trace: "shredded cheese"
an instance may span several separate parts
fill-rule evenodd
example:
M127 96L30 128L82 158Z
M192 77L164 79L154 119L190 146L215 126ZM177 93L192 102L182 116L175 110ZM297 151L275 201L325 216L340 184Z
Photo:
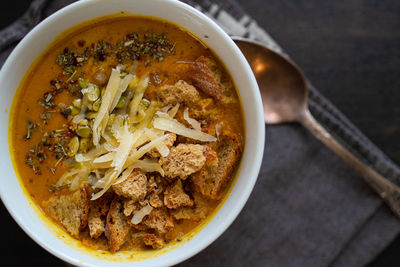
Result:
M104 148L108 151L112 152L113 151L117 151L118 148L109 143L105 143L104 146Z
M142 208L134 214L131 220L131 223L135 225L139 224L143 220L145 216L149 215L153 209L154 208L149 205L146 206Z
M100 163L109 162L113 160L115 156L116 152L113 151L96 158L91 162L96 163Z
M113 169L112 169L108 171L102 179L104 180L100 183L104 184L104 185L103 189L95 194L93 194L91 200L95 200L101 197L112 185L114 181L117 177L119 174L118 172ZM98 188L100 188L96 186L98 185L93 186ZM99 182L101 181L100 179Z
M126 90L127 89L130 82L134 77L132 74L129 74L123 78L120 82L119 86L118 91L117 91L112 104L109 112L112 112L115 108L116 107L121 96Z
M161 112L167 113L169 109L170 110L172 107L172 105L170 104L168 105L167 105L161 108L160 109Z
M194 119L189 117L188 108L185 108L184 113L184 118L196 131L200 131L202 130L201 127L201 123Z
M155 129L151 130L147 129L146 130L145 132L147 137L151 140L153 140L158 137L163 135L164 133L164 131L160 131ZM161 143L155 147L158 151L162 157L167 157L170 151L166 144L164 143L165 142Z
M120 71L117 69L112 69L112 72L105 90L99 110L93 124L93 142L95 146L99 145L101 135L104 131L108 120L110 110L111 112L111 107L114 101L114 98L120 86Z
M179 109L180 105L178 102L172 109L168 111L168 115L172 118L174 118L176 114Z
M176 120L171 118L167 118L159 117L154 119L153 124L154 128L162 130L167 131L180 135L193 139L198 140L204 142L213 142L217 140L214 136L208 134L197 130L188 128Z
M92 161L99 156L107 152L107 151L104 147L104 145L99 145L101 146L96 147L85 154L81 154L81 153L75 155L75 160L78 162L82 162L80 163Z
M89 169L83 169L75 176L70 185L70 190L74 191L74 190L78 189L80 185L83 181L87 180L89 175L90 171Z
M63 185L67 179L68 178L72 177L81 171L79 170L81 169L72 169L72 170L63 174L60 178L55 185L57 186L55 187L59 187Z
M156 161L148 159L144 159L142 160L138 160L134 162L134 163L124 170L120 177L115 180L114 185L121 183L126 180L133 171L135 169L140 169L146 172L158 172L163 176L165 175L164 171L159 163Z
M115 156L111 165L113 167L119 172L121 172L127 158L134 144L140 137L144 132L144 130L136 130L133 134L130 132L127 124L125 124L121 132L121 136L118 138L120 143L120 144L116 152Z
M142 100L144 93L148 86L149 81L149 77L150 76L146 75L144 77L140 79L136 85L134 90L135 94L132 100L129 105L130 110L129 113L129 117L133 120L137 120L137 119L139 112L138 113L141 99Z
M124 181L128 178L133 171L135 167L132 165L130 166L124 170L124 171L121 175L120 177L115 180L114 185L116 185L123 182Z
M161 173L159 174L163 176L165 175L164 171L159 163L156 161L148 159L144 159L142 160L138 160L133 163L130 167L137 168L141 169L147 172L156 172Z
M167 135L164 135L155 139L147 144L141 147L140 149L136 150L136 149L131 153L126 161L125 166L127 166L132 165L135 161L139 159L145 154L154 148L159 144L165 140L169 135L170 134L165 134Z

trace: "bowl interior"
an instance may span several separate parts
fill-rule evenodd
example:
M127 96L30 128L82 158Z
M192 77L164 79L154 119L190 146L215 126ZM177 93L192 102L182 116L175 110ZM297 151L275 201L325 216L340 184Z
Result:
M210 19L198 11L178 1L170 0L116 0L110 1L88 0L77 2L61 10L49 17L30 32L13 51L2 68L0 75L0 105L2 112L0 112L0 150L0 168L3 173L0 177L1 184L0 191L2 200L13 217L29 236L47 250L62 259L76 265L93 266L110 266L124 264L147 266L172 265L184 260L203 249L218 237L229 226L240 211L248 198L255 183L261 163L264 144L264 125L261 101L256 81L244 57L231 39ZM198 234L185 244L160 256L140 262L131 263L106 262L74 249L63 242L61 238L54 235L38 216L32 202L25 195L13 169L9 151L8 139L9 115L14 94L22 78L33 62L54 39L62 32L73 26L96 17L116 13L122 11L133 14L148 15L164 19L175 23L192 32L213 49L230 72L239 92L243 104L245 121L245 150L242 158L240 174L234 187L229 197L210 223Z

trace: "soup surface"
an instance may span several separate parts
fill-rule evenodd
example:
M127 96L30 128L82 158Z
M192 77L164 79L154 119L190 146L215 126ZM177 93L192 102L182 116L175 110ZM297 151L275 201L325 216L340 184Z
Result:
M206 218L215 208L231 183L243 149L243 118L239 99L229 74L215 55L193 35L168 22L142 17L123 16L98 19L78 27L53 43L33 66L20 86L16 99L14 115L12 119L12 148L18 172L27 191L45 214L71 235L89 247L111 251L128 250L160 249L173 240L178 241Z

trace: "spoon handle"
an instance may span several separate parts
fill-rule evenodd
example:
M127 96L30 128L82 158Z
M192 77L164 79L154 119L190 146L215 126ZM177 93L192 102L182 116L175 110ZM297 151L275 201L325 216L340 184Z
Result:
M342 145L325 129L317 122L308 109L300 117L299 121L303 126L310 130L311 133L321 141L329 148L333 151L352 167L361 174L364 179L380 196L388 205L392 210L396 216L400 217L400 188L396 185L376 172L376 171L369 167Z

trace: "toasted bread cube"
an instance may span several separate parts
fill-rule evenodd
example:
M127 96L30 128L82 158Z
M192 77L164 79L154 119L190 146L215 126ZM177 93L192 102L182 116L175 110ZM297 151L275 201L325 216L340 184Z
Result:
M153 209L150 214L143 219L142 222L136 225L133 225L134 228L141 231L145 231L149 229L153 229L154 230L159 234L164 234L166 233L174 227L174 224L172 220L168 214L165 208L161 208L159 209Z
M154 208L159 208L163 206L164 205L162 199L161 201L160 196L154 193L152 195L151 193L149 200L149 204Z
M203 153L204 149L202 145L194 144L180 144L177 146L171 148L169 155L165 158L160 158L160 163L167 177L172 178L178 177L184 180L190 175L198 171L202 168L204 164L206 159Z
M136 202L142 199L146 196L147 190L147 178L144 172L136 170L124 181L118 184L112 186L113 189L116 194L123 197L128 198Z
M222 90L219 84L216 80L214 75L209 66L208 59L203 56L198 57L191 65L188 70L188 74L189 78L193 85L207 95L212 97L219 103L222 99Z
M143 241L146 246L150 246L154 249L160 249L164 247L165 245L164 241L162 238L155 236L157 235L151 234L145 234L143 237Z
M193 202L190 198L185 192L183 188L182 183L180 179L179 179L172 185L167 187L164 193L164 203L167 208L172 209L176 209L180 207L191 206L193 206Z
M92 238L98 238L105 230L105 220L104 216L106 216L109 210L109 206L111 201L111 194L105 194L100 198L94 201L89 201L89 207L88 224L90 236Z
M122 210L123 206L120 200L116 196L110 205L110 209L107 216L105 234L108 240L109 248L111 253L114 253L119 250L121 246L125 243L127 235L129 234L131 227L128 222L128 218L123 214Z
M83 230L87 226L89 207L89 200L87 184L78 190L72 193L65 195L53 196L48 200L43 203L43 205L50 216L57 221L75 238L79 238L79 232Z
M129 199L124 199L123 202L123 211L124 215L128 217L129 216L136 211L138 211L140 208L140 204L136 201Z
M178 103L183 103L189 105L195 103L200 99L200 95L196 88L182 80L180 80L173 85L165 85L161 87L158 91L158 96L164 104L169 104L174 105Z
M88 225L89 229L90 237L95 239L99 237L105 230L105 221L99 215L99 213L93 213L93 215L92 216L90 212L89 215Z
M207 207L211 204L208 202L212 201L198 192L193 192L194 202L194 206L192 207L179 207L178 209L170 211L174 218L178 220L186 220L199 221L203 219L207 216Z
M207 159L208 160L202 169L198 172L193 174L191 177L193 183L199 190L202 194L212 199L218 199L220 191L229 179L231 174L239 160L242 150L242 145L239 136L234 132L227 130L220 135L219 145L216 152L218 160L214 159L213 153L209 153Z

